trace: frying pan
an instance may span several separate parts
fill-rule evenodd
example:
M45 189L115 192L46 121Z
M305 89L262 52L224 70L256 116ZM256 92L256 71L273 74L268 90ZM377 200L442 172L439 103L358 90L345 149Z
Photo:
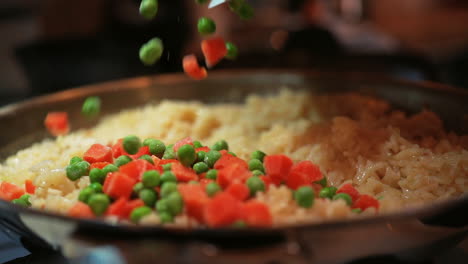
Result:
M430 257L444 250L443 245L453 246L465 238L468 233L468 218L463 212L468 209L468 195L459 198L414 209L367 218L267 229L197 229L191 230L145 226L115 225L94 220L79 220L52 213L19 207L4 201L0 201L0 225L21 236L25 247L58 250L73 259L90 261L92 254L98 249L112 249L104 255L119 259L123 263L148 263L149 259L165 263L262 263L338 263L365 256L391 254L401 259ZM230 71L214 73L204 81L194 82L179 74L143 77L87 86L40 97L0 108L0 161L19 150L49 136L43 126L43 119L48 111L65 111L69 113L73 129L89 127L100 120L92 122L81 117L80 112L82 101L90 95L100 96L103 102L102 116L127 108L167 99L191 100L195 99L207 103L240 102L249 94L273 94L283 87L295 90L309 90L316 93L341 93L350 91L385 99L394 107L412 114L426 108L435 112L444 120L446 128L461 134L468 134L468 92L463 90L435 83L402 81L380 76L357 73L330 73L303 71L262 70L250 71Z

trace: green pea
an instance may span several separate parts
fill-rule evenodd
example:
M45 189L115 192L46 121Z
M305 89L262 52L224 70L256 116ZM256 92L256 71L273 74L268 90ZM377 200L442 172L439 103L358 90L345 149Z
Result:
M138 158L139 159L145 160L147 161L153 165L154 165L154 162L150 155L143 155Z
M91 96L86 98L82 106L82 111L81 111L84 116L91 118L96 116L99 114L101 106L101 100L99 97L95 96Z
M136 183L133 187L133 191L135 194L139 194L141 190L143 190L145 188L142 182L140 182Z
M259 150L255 150L257 151L252 152L251 157L251 159L257 159L261 161L262 162L264 161L264 157L267 155L265 153Z
M166 171L170 171L172 168L172 163L168 163L163 165L162 166L163 170Z
M235 60L237 58L238 54L238 50L236 46L231 42L226 42L226 46L227 52L225 56L227 59L231 60Z
M203 162L206 156L206 152L204 151L199 151L197 154L197 161L199 162Z
M246 225L245 221L241 220L238 220L234 222L231 226L234 228L243 228L247 227L247 223Z
M66 166L66 175L70 180L75 181L84 176L88 174L90 165L88 162L84 161L82 161Z
M115 159L114 164L115 166L119 167L128 163L132 161L133 159L131 157L124 155L123 155L119 156L119 157Z
M104 174L106 175L110 172L113 172L118 171L118 167L112 164L108 164L110 165L105 166L103 169Z
M30 205L29 201L27 201L23 199L18 198L16 199L15 199L11 201L13 204L25 207L29 207Z
M315 183L319 184L323 187L327 187L327 179L328 178L324 177L320 180L315 182Z
M204 4L208 2L210 0L196 0L194 1L198 4Z
M237 156L234 152L229 151L228 154L234 157L238 157Z
M170 223L174 221L174 217L168 212L167 211L159 213L159 216L161 223Z
M182 146L178 149L177 154L179 160L184 166L188 167L190 166L196 161L197 157L195 150L192 145L187 144Z
M87 188L82 189L79 194L78 199L80 201L86 203L88 203L88 201L91 196L92 195L96 193L93 188L89 187L85 187Z
M337 188L332 186L328 187L326 187L322 189L319 193L319 197L321 198L325 198L332 199L335 194L336 194Z
M167 196L167 198L168 212L175 216L176 215L180 214L182 212L184 203L183 202L182 196L177 192L173 192Z
M218 171L216 169L212 169L208 171L205 177L208 179L216 180L217 178Z
M90 181L92 183L98 183L103 184L104 181L106 177L106 174L103 169L96 168L92 168L89 173Z
M348 206L351 206L352 204L352 200L351 196L345 193L338 193L333 196L333 200L337 200L341 199L345 201Z
M175 159L176 157L175 152L173 148L173 144L167 146L163 156L163 159Z
M297 204L301 207L305 208L309 208L313 205L315 196L314 191L311 187L307 186L303 186L299 188L294 192L294 198Z
M205 188L206 192L209 197L213 197L214 195L220 191L221 191L221 187L216 183L214 182L210 182L212 183L207 184Z
M205 164L207 163L202 162L198 162L193 165L193 168L197 174L200 174L208 171L208 165Z
M91 183L89 186L89 188L93 189L95 193L101 193L103 192L103 188L102 184L95 182L96 183Z
M203 147L202 143L199 141L194 141L193 144L193 146L195 149Z
M151 170L144 172L142 178L142 184L147 188L153 188L159 185L161 180L160 179L160 175L158 171L154 170Z
M221 153L219 151L213 150L211 150L206 154L204 162L208 165L208 167L212 168L216 162L221 156Z
M258 177L264 175L264 172L259 170L253 170L252 173L253 176L257 176Z
M207 17L203 17L198 20L197 29L198 27L198 32L203 35L208 35L213 34L216 30L216 26L215 22L211 19Z
M134 209L133 209L130 215L130 218L132 222L137 223L144 217L152 213L152 209L147 206L142 206Z
M244 3L244 4L240 6L237 13L242 20L247 20L251 19L254 15L254 8L249 4L245 2Z
M139 198L148 206L153 207L155 204L157 200L157 193L152 189L145 189L147 188L143 189L139 192Z
M30 196L29 194L24 194L19 198L12 200L12 203L18 205L26 207L30 207L31 205L31 204L29 200Z
M177 179L174 173L170 171L165 171L161 176L160 178L161 182L165 183L168 182L172 182L176 183L177 181Z
M149 147L149 150L151 154L156 156L160 158L162 158L166 149L166 147L164 143L161 140L153 139L150 138L143 141L143 145Z
M137 153L139 150L141 146L141 142L139 138L137 136L133 135L130 135L125 137L124 136L122 144L124 149L127 153L132 155Z
M160 214L164 212L168 212L169 210L167 199L161 199L157 201L155 207L156 211Z
M75 156L74 158L73 156L70 160L69 165L71 165L81 161L82 161L84 160L80 157Z
M155 62L159 60L162 55L164 49L163 42L158 38L153 38L146 43L142 45L139 51L139 57L142 63L147 66L153 65Z
M163 198L165 198L169 196L172 193L177 191L177 184L174 182L166 182L162 184L160 192L160 196Z
M362 209L360 208L355 208L351 210L352 212L358 214L362 213Z
M141 15L145 18L149 20L154 18L156 15L158 11L158 1L156 0L142 0L140 4L139 11Z
M228 144L226 140L222 140L215 142L211 148L211 150L219 151L222 150L229 150L229 148Z
M259 177L253 176L246 181L246 184L250 191L250 195L253 196L259 191L265 191L265 184Z
M108 196L104 194L100 193L98 194L93 194L89 197L88 202L88 204L95 215L100 216L105 212L110 204L110 200Z
M253 171L256 170L258 170L264 172L264 168L263 164L260 160L256 159L252 159L248 161L249 170Z

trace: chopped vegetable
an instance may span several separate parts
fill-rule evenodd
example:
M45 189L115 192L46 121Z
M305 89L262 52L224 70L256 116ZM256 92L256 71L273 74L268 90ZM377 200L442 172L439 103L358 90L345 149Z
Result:
M84 153L83 158L84 160L90 163L101 162L107 162L111 163L113 161L112 150L110 147L100 144L94 144Z
M155 62L159 60L162 55L164 48L163 43L160 39L155 37L151 39L146 43L142 45L139 51L139 57L142 63L147 66L153 65Z
M326 186L327 188L327 179L325 176L320 180L315 182L315 183L320 185L325 188Z
M352 184L348 183L349 184L345 184L339 188L336 192L337 194L340 193L344 193L348 194L351 197L353 202L357 200L360 196L359 191L352 186Z
M250 191L249 187L246 186L248 185L238 182L234 182L227 187L225 191L230 194L237 199L241 201L243 201L247 199L250 195Z
M70 128L69 126L68 115L66 112L49 112L46 117L44 122L45 126L51 135L56 136L63 135L68 133Z
M183 68L185 73L190 77L195 80L201 80L206 78L208 74L206 68L202 67L199 66L197 59L195 55L191 54L192 55L186 55L183 59Z
M226 46L227 52L225 56L227 59L231 60L235 60L237 58L238 54L238 50L236 46L231 42L226 42Z
M143 173L149 170L153 170L154 166L148 162L144 160L134 160L132 161L119 167L119 171L126 174L127 175L137 181L139 181L142 179Z
M171 170L175 175L177 179L177 181L182 182L188 182L192 180L198 180L198 177L194 170L190 168L186 167L179 163L173 163L172 166Z
M373 207L378 210L380 205L378 200L373 197L369 195L363 194L364 195L360 195L359 198L357 198L352 207L355 208L361 209L363 211L370 207Z
M311 187L307 186L303 186L299 188L294 192L294 198L296 202L300 207L309 208L313 206L315 196L314 191Z
M103 188L103 192L111 197L115 199L122 197L129 198L133 190L133 186L135 185L136 181L134 178L130 177L126 174L121 172L113 172L108 175L104 183Z
M319 168L310 161L303 161L294 165L291 169L287 177L286 183L288 187L294 190L302 186L311 184L311 183L322 179L322 175Z
M347 205L351 206L353 202L352 203L352 199L350 195L346 193L338 193L333 196L333 200L337 200L341 199L345 201Z
M101 107L101 100L99 97L95 96L91 96L86 98L82 106L82 110L81 111L83 115L89 118L92 118L98 115L100 111Z
M204 55L207 67L210 68L214 66L222 59L226 56L227 52L226 44L225 43L223 38L219 37L212 37L214 38L207 39L202 41L201 47L203 54Z
M241 217L240 213L242 206L241 202L235 198L231 195L223 192L218 194L211 200L207 202L204 208L204 219L206 224L211 227L224 227L232 225L236 221Z
M217 181L218 184L223 188L224 188L228 187L231 183L238 182L244 182L251 176L251 172L245 167L242 164L238 163L234 163L224 168L218 170Z
M242 217L245 222L247 226L254 227L259 227L263 228L267 227L271 227L273 223L273 218L268 207L263 203L255 201L249 201L242 206Z
M73 207L72 206L68 212L68 215L71 217L78 218L82 218L87 219L94 218L95 215L94 214L90 207L86 204L81 202L77 202Z
M32 182L32 180L28 179L26 180L25 181L25 191L30 194L34 194L36 188Z
M184 204L187 215L196 219L200 222L204 222L204 209L209 200L209 198L205 191L201 185L179 184L178 189L184 201Z
M106 211L110 204L110 200L108 196L104 194L98 193L100 194L92 194L88 200L88 204L91 209L95 215L99 216L103 215L105 211Z
M25 207L30 207L31 205L30 200L29 202L30 195L28 194L24 194L19 198L12 200L12 203L18 205Z
M277 185L281 183L286 180L290 170L293 164L293 162L290 158L285 155L268 155L264 157L264 161L263 164L266 172L268 176L270 176L273 182Z
M137 223L145 216L151 214L152 210L147 206L143 206L136 208L131 211L130 218L132 222Z
M130 154L136 154L139 150L142 145L140 140L137 136L131 135L130 136L126 136L123 140L122 144L125 151Z
M158 0L142 0L140 4L139 11L141 15L145 18L149 20L154 18L156 15L158 11Z
M215 22L211 19L207 17L203 17L198 20L197 28L198 26L198 32L203 35L208 35L213 34L216 30L216 26Z

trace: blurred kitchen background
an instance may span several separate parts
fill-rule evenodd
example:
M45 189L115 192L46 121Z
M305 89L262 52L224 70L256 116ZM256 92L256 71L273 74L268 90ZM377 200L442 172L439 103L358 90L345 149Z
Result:
M391 75L401 78L416 80L433 80L468 88L468 1L460 0L247 0L256 9L255 18L243 22L224 5L209 10L206 5L197 5L194 0L160 0L158 16L152 21L144 20L138 13L139 0L84 0L76 1L54 0L0 0L0 104L14 102L28 97L97 82L143 75L182 72L181 59L185 54L193 52L200 53L199 45L201 38L197 33L196 22L200 16L209 16L216 21L218 28L217 34L239 46L239 58L235 61L223 61L213 71L229 68L305 68L332 71L356 71ZM138 57L139 46L155 35L164 41L165 49L162 59L155 66L147 67L142 65Z

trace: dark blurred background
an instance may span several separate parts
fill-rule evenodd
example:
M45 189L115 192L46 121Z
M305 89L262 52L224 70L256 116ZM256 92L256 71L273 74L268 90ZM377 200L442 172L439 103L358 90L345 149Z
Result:
M76 1L54 0L0 0L0 105L33 96L61 90L84 84L142 75L181 72L181 57L190 52L199 53L200 36L196 33L196 21L201 16L210 16L216 21L218 28L217 34L237 44L241 53L237 61L223 61L214 70L226 68L304 68L335 71L357 71L391 75L401 78L417 80L433 80L468 88L468 1L458 0L248 0L256 9L256 16L251 21L241 21L224 5L212 9L194 4L196 0L180 0L160 1L158 15L153 21L147 21L138 14L139 0L84 0ZM139 46L150 38L155 36L162 38L166 47L163 56L155 66L144 67L138 59Z

